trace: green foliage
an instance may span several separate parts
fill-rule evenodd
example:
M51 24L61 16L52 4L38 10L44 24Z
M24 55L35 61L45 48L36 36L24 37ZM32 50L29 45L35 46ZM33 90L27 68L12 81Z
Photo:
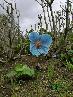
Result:
M73 64L72 64L69 62L67 62L66 68L67 66L68 70L73 71Z
M12 97L18 97L14 95L14 94L12 95L10 96Z
M14 48L14 53L17 54L18 54L24 45L24 40L23 36L21 37L19 37L18 40L17 44Z
M25 48L24 50L25 54L29 54L30 52L29 48L30 42L28 38L26 38L24 42Z
M72 63L73 62L73 58L71 58Z
M68 53L70 55L72 55L73 54L73 50L69 50Z
M61 59L68 70L73 71L73 50L70 50L66 53L61 53L60 55L60 59Z
M19 52L21 48L21 44L17 44L17 45L14 49L14 51L16 54L19 53Z
M27 65L17 64L15 67L15 71L17 72L17 76L23 75L27 75L31 77L34 75L34 69L30 69Z
M60 55L61 60L66 59L66 55L62 53Z
M53 83L52 85L52 89L56 91L60 90L61 86L62 87L61 83Z
M60 59L63 61L70 62L72 65L73 63L73 50L69 50L65 53L61 53L60 55Z
M10 70L8 74L5 75L9 78L12 78L13 77L17 74L15 70Z
M59 46L63 45L65 41L64 42L64 38L62 34L59 38L58 36L59 40Z
M6 76L9 78L15 77L19 77L23 75L25 77L26 76L33 77L35 74L34 69L30 69L27 65L23 64L16 64L14 68L11 70L9 72Z
M54 75L54 66L50 65L48 67L48 76L50 80Z
M69 40L72 44L73 42L73 33L71 31L67 36L68 42Z
M52 35L53 33L52 32L48 32L45 28L40 28L39 32L40 32L41 35L42 33L45 34L43 33L48 34L52 36L54 35Z
M72 82L70 83L67 81L63 79L58 79L52 83L51 84L51 88L56 91L59 91L60 92L61 90L64 91L62 90L67 91L71 85Z

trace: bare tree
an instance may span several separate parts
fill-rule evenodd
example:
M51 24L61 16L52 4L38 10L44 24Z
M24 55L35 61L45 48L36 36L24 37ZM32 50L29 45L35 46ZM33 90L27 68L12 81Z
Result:
M1 55L0 57L3 57L5 59L3 60L8 60L9 58L9 60L13 58L15 56L15 52L14 54L16 46L17 46L20 42L22 46L22 41L23 37L21 33L20 33L19 18L20 15L19 12L16 7L16 3L15 2L15 7L14 9L12 3L10 3L5 0L4 0L4 4L5 2L7 7L3 6L5 5L0 4L0 5L3 9L4 10L6 11L6 15L1 15L0 18L1 22L0 20L1 24L0 22L0 42L1 46L0 44L1 47L0 48L2 48ZM15 18L14 14L15 15L16 13L18 23L16 23ZM22 48L21 48L19 52L22 53L20 52Z

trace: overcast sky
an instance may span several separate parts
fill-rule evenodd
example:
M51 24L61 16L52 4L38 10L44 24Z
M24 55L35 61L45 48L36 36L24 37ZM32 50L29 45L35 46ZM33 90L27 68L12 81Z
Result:
M38 14L42 13L43 15L42 7L34 0L16 0L17 4L17 8L20 10L21 14L20 23L22 30L26 31L25 30L27 27L29 30L31 23L34 27L34 24L38 22ZM53 10L59 10L60 6L59 8L60 2L61 1L63 0L54 0L53 5ZM41 1L39 0L38 0L39 2ZM64 1L65 3L65 0Z
M40 13L44 14L42 12L42 8L35 0L6 0L9 1L14 2L15 1L17 4L17 8L20 12L21 16L20 14L20 25L22 32L23 30L25 34L25 29L29 29L31 24L33 25L38 22L38 14L42 14ZM53 5L53 10L59 10L60 8L60 1L64 4L65 4L66 0L54 0L53 4L52 7ZM3 2L3 0L0 0L0 2ZM39 2L41 1L39 0L38 0Z

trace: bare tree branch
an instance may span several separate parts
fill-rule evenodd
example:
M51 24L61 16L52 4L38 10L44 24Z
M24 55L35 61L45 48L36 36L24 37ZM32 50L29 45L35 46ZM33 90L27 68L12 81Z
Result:
M68 32L69 26L69 20L68 22L69 14L69 0L67 0L67 4L66 13L66 25L64 38L65 40Z

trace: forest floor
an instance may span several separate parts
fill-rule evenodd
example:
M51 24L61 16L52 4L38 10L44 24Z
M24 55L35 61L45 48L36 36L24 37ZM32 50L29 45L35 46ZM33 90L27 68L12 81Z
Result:
M15 83L15 81L12 85L11 83L6 81L4 77L5 75L8 71L8 70L12 68L14 64L14 62L12 63L6 64L5 66L5 64L0 66L0 97L73 97L73 72L69 71L63 64L63 62L62 62L58 59L54 58L50 58L46 60L41 58L39 63L41 67L41 69L39 69L37 73L37 77L35 79L25 80L22 81L18 83ZM33 61L33 57L29 56L25 56L15 62L18 63L24 63L30 66L30 67L34 67L35 69L35 65L36 66L38 62L37 59L34 59ZM48 72L50 73L50 69L49 71L47 70L51 67L48 66L52 66L52 70L53 74L51 73L49 77Z

